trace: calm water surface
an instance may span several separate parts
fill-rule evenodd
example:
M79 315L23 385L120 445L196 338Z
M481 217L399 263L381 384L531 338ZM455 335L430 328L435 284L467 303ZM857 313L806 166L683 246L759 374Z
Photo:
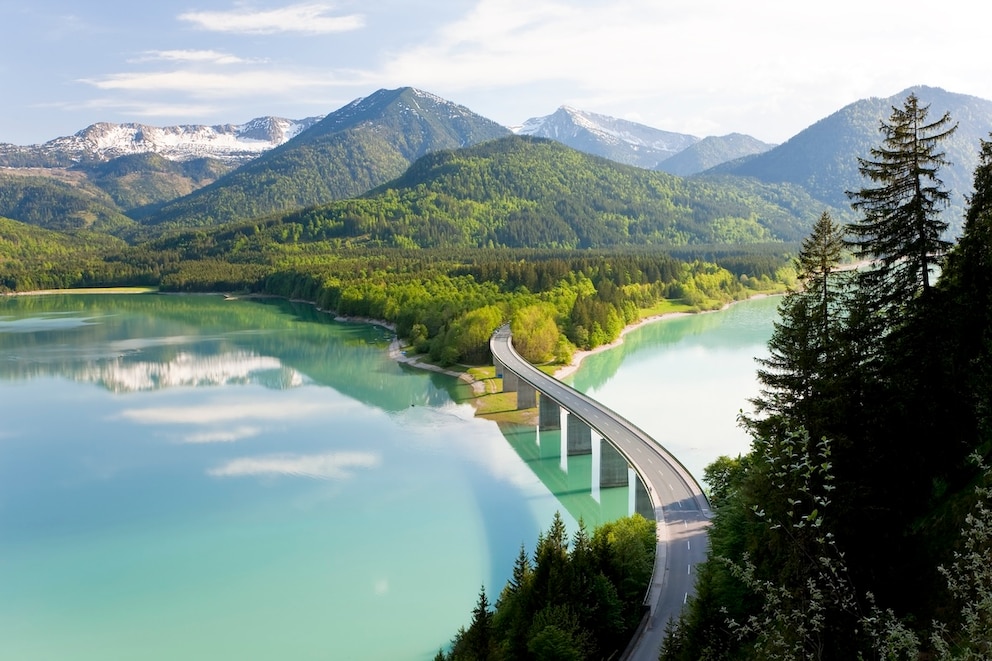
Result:
M588 356L568 382L628 418L669 450L701 481L704 467L721 455L736 456L749 450L750 440L737 423L739 411L752 412L748 399L758 395L755 358L767 356L767 343L772 333L781 297L775 296L746 301L719 312L669 318L643 326L626 335L623 344L608 351Z
M580 516L590 527L628 513L630 498L625 487L589 493L587 457L562 461L532 429L506 433L451 400L452 379L402 367L387 357L388 331L367 325L334 323L308 306L274 301L228 301L212 296L71 296L2 298L0 308L0 658L17 660L430 659L469 618L481 584L493 597L506 580L521 544L530 549L558 509L573 532ZM648 430L678 454L683 448L703 463L747 445L739 433L693 433L693 410L715 412L722 407L713 385L701 386L712 406L692 409L675 398L699 380L725 381L734 401L753 386L753 358L732 361L729 356L762 350L771 328L771 313L759 309L752 324L730 331L712 315L659 322L629 334L623 348L588 358L573 380ZM678 331L679 340L650 338L663 327L682 327L690 318L700 327ZM654 368L643 367L674 349L685 358ZM718 368L705 358L716 351Z

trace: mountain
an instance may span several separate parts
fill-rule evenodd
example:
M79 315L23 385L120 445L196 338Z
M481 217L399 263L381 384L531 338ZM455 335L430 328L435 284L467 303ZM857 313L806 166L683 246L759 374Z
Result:
M531 118L513 131L520 135L549 138L583 152L604 157L617 162L649 169L653 169L661 162L684 150L700 140L694 136L664 131L633 122L563 106L549 116Z
M171 160L152 152L121 156L110 161L81 164L70 170L85 175L88 181L108 194L126 214L137 208L167 202L186 195L214 181L234 167L231 163L212 158L202 158L180 161Z
M915 93L922 104L930 106L929 120L939 119L946 110L958 125L957 131L940 145L952 165L941 170L940 176L951 195L951 205L945 214L953 235L960 233L965 198L972 190L974 170L978 162L980 139L987 139L992 131L992 101L950 92L934 87L916 86L886 98L870 98L857 101L819 121L784 143L758 156L713 168L710 172L753 177L765 182L786 182L800 185L814 197L832 206L845 207L850 203L844 191L858 190L869 184L859 174L857 158L869 158L871 148L881 146L883 137L879 130L881 120L888 121L893 107L901 107L909 93Z
M186 161L205 158L212 158L228 162L243 163L285 142L318 122L319 117L295 120L273 117L260 117L243 124L229 124L212 126L192 125L157 127L134 123L117 124L109 123L94 124L70 136L57 138L40 145L26 146L0 144L0 167L69 167L82 163L105 162L122 156L153 153L173 161Z
M91 229L110 233L125 230L135 224L131 219L123 215L111 197L104 191L95 186L79 173L63 172L57 177L23 170L0 170L0 216L48 229L63 231L68 230Z
M723 136L712 136L704 138L658 164L655 169L680 176L689 176L709 169L724 163L735 161L742 158L767 152L775 146L758 140L750 136L738 133L734 133Z
M338 245L404 247L519 247L565 249L637 245L738 244L798 240L808 234L810 221L822 207L797 187L728 177L726 181L686 179L589 155L552 140L522 136L511 136L462 149L433 152L416 161L402 176L362 196L262 220L223 226L210 234L217 247L213 250L198 239L199 250L208 250L210 255L222 255L232 250L264 250L267 243L327 242ZM180 236L158 247L179 249L192 243Z
M380 90L367 97L358 99L331 114L287 142L269 151L210 185L159 209L150 210L140 216L144 223L191 226L215 224L291 210L357 195L398 176L416 159L432 151L464 147L507 135L509 130L465 108L423 91L408 87L392 90Z

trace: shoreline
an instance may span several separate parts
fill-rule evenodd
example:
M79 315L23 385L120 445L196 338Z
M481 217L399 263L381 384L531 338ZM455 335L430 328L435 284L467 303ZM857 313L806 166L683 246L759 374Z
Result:
M556 379L561 380L577 371L584 359L588 356L618 347L623 343L625 335L644 326L655 322L678 317L706 314L724 311L737 304L747 301L782 295L778 294L759 293L740 300L728 302L719 308L694 312L671 312L648 316L624 327L616 340L608 344L602 345L589 350L576 351L570 364L562 366L556 369L552 376Z
M489 393L485 382L470 374L471 366L463 365L464 371L449 369L418 359L422 354L408 356L396 335L396 325L384 320L362 317L349 317L318 307L315 302L298 299L285 299L291 302L311 304L317 311L333 316L334 321L346 323L358 323L380 326L394 333L388 349L388 356L395 361L419 369L436 372L453 378L470 387L474 396L467 401L478 411L481 407L480 399ZM650 315L624 327L617 338L611 343L598 346L592 349L575 351L570 364L558 366L552 374L553 378L561 380L575 373L585 358L620 346L627 334L649 324L673 318L724 311L741 302L783 295L782 293L758 293L746 298L729 302L718 308L693 312L679 311ZM153 287L120 287L108 288L55 289L3 293L7 296L48 295L59 294L133 294L164 293ZM259 298L281 298L277 296L258 294L239 294L227 292L202 292L201 295L213 295L222 296L227 300Z

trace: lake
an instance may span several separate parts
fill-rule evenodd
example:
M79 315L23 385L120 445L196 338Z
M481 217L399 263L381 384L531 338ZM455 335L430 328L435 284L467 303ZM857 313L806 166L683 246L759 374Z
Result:
M627 513L631 499L626 486L595 492L574 482L589 469L534 452L536 429L501 429L453 401L454 379L400 365L387 356L391 332L377 326L336 322L307 305L278 300L227 300L217 296L109 295L54 295L0 298L0 659L37 660L220 659L430 659L469 618L482 584L495 601L522 543L529 551L558 510L572 533L580 516L589 528ZM628 334L622 347L588 357L572 381L634 421L678 455L696 475L714 457L746 450L747 442L733 420L755 390L753 360L770 334L775 302L752 301L719 313L679 318L648 325Z

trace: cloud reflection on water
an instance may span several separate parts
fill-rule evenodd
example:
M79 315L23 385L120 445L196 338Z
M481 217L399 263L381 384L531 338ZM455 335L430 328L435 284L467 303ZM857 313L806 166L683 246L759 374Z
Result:
M362 452L333 452L324 454L308 455L283 454L240 458L232 460L207 471L209 475L216 477L273 476L285 476L306 477L316 479L348 479L354 476L354 469L375 468L381 464L381 458L378 453Z
M154 407L138 409L125 409L114 417L142 424L160 425L165 424L214 424L234 421L257 420L281 420L321 413L326 414L329 410L329 403L325 401L304 402L300 401L241 401L232 402L211 402L206 404L191 406Z

